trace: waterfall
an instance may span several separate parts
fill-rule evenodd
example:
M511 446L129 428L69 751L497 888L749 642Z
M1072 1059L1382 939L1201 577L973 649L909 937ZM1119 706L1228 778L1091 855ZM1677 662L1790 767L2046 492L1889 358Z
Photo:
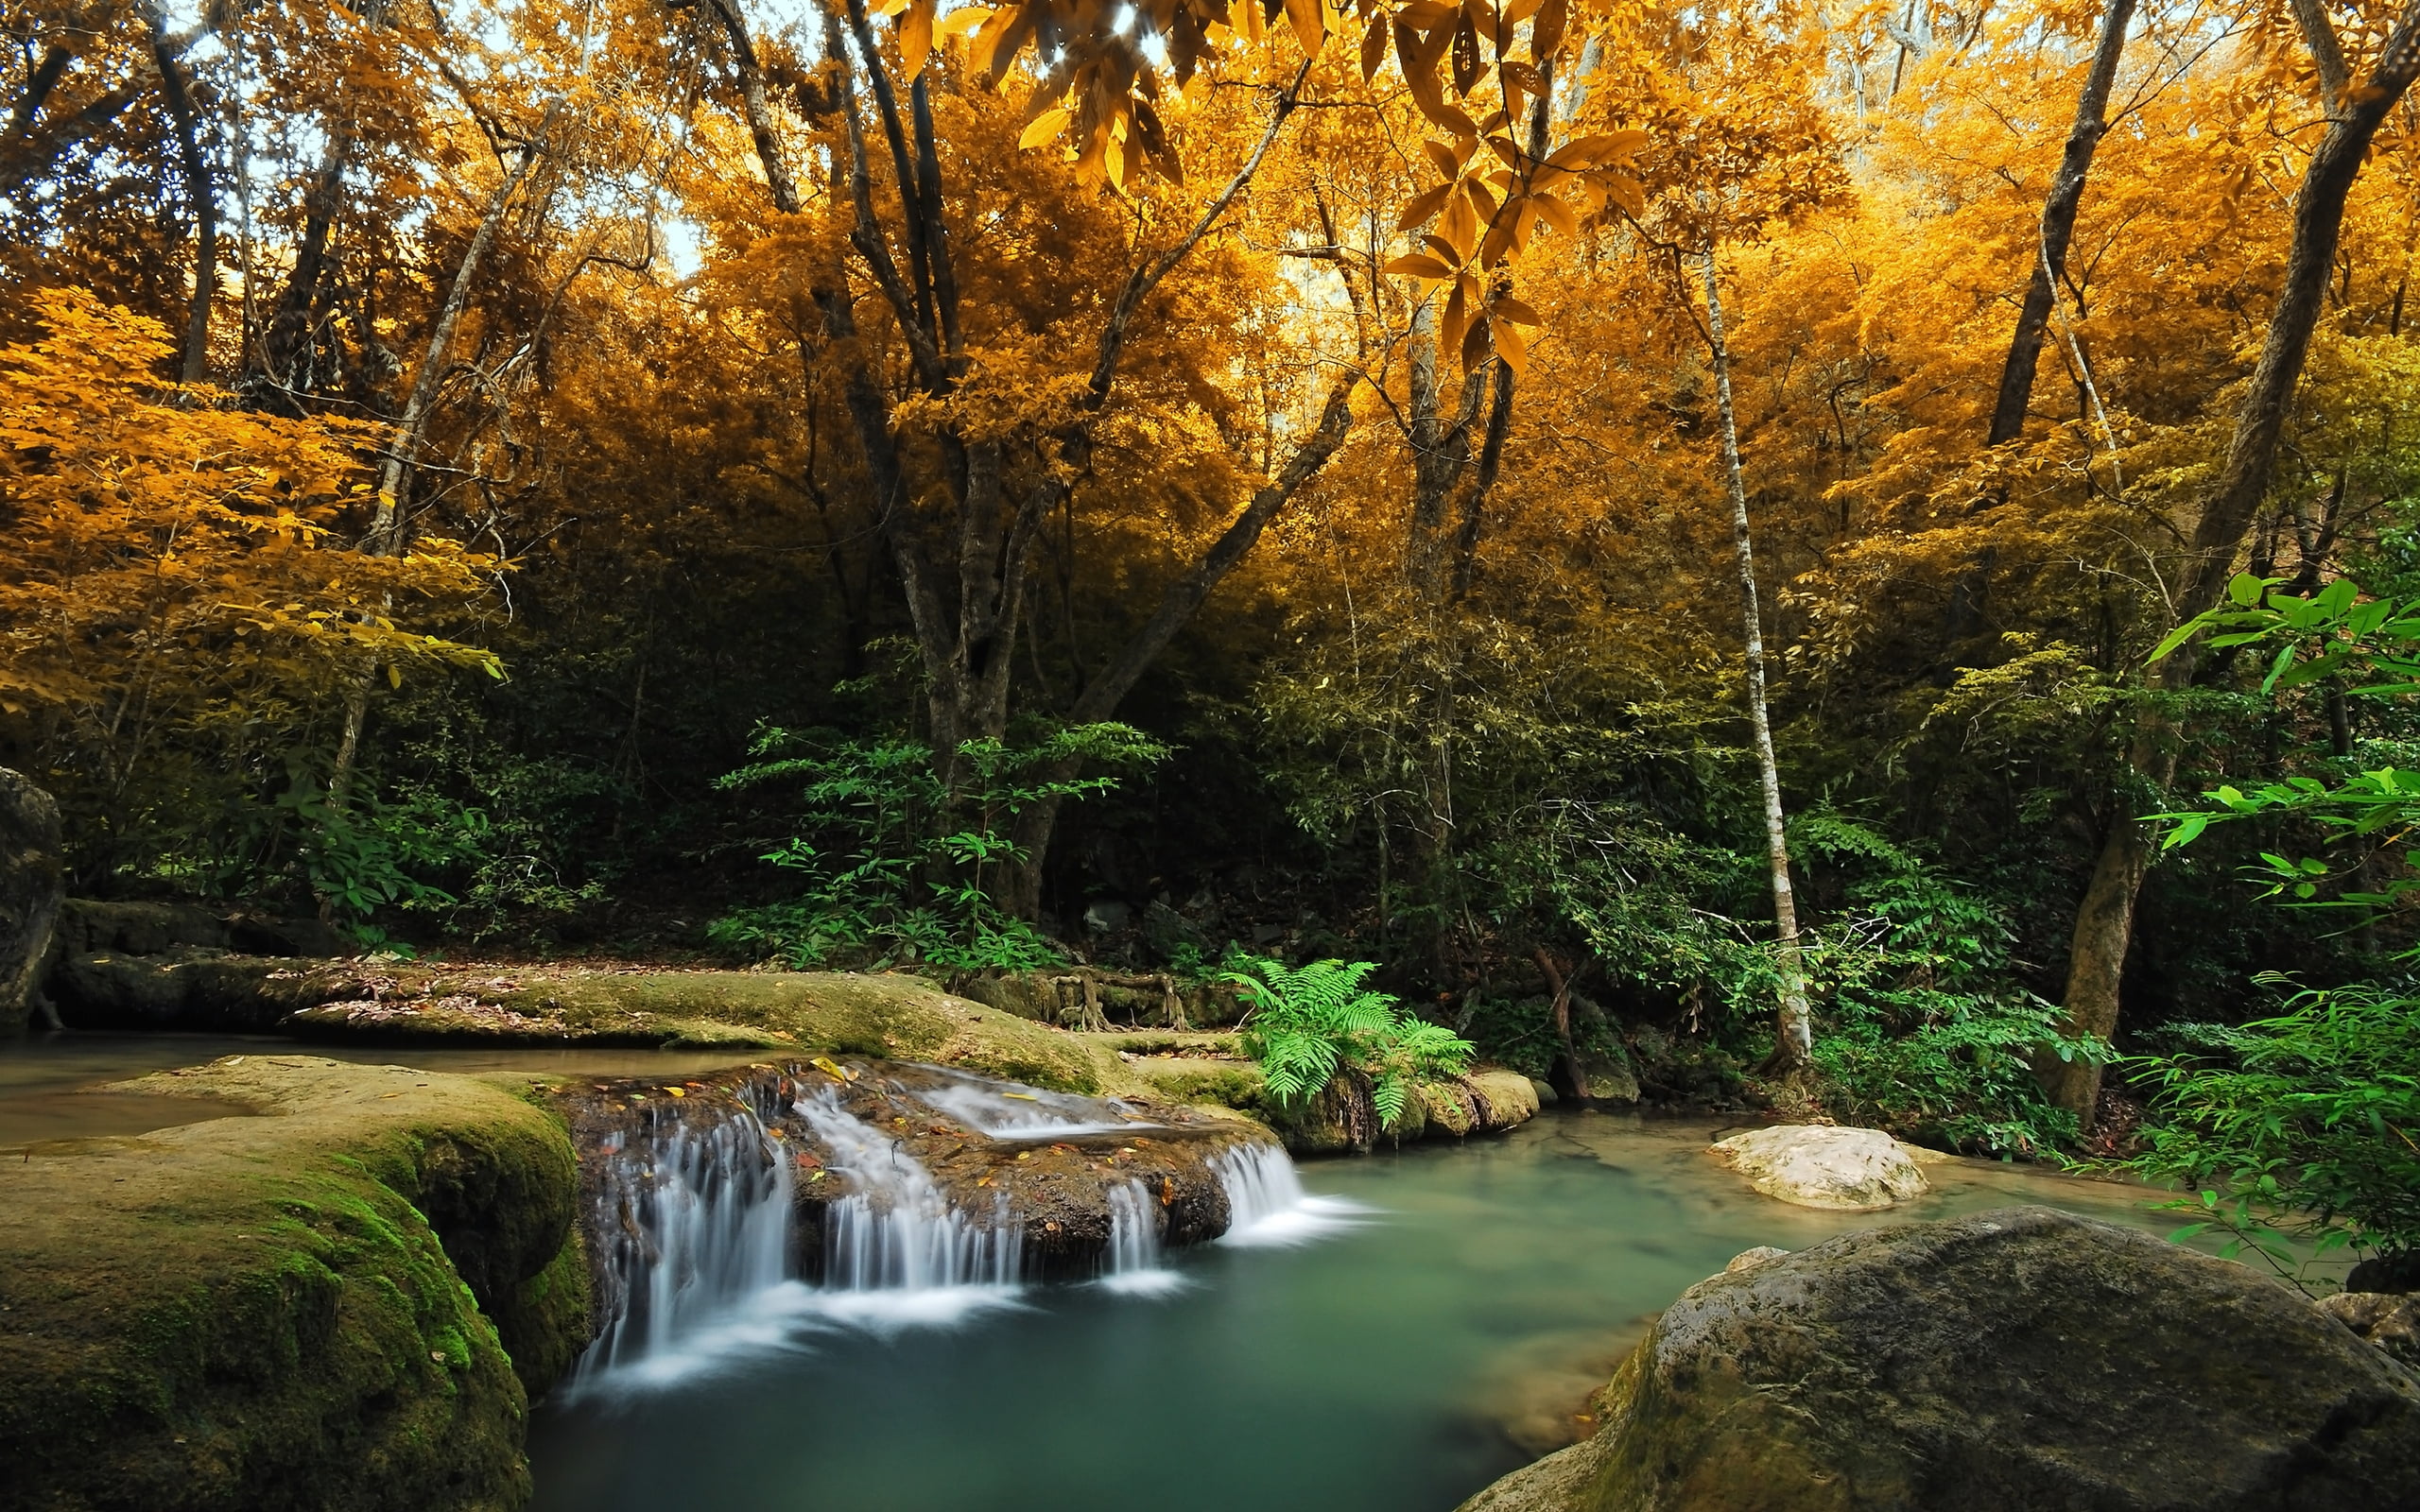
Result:
M889 1135L847 1111L828 1088L799 1100L792 1108L813 1130L833 1172L850 1178L856 1189L826 1208L821 1311L856 1320L941 1321L981 1305L1004 1302L1020 1279L1024 1235L1005 1192L995 1194L988 1213L973 1214L951 1204L925 1168Z
M1346 1199L1308 1195L1303 1187L1293 1162L1282 1148L1273 1144L1254 1144L1228 1150L1216 1158L1213 1166L1229 1202L1230 1224L1219 1243L1240 1246L1285 1246L1306 1243L1324 1234L1358 1225L1370 1210Z
M1129 1295L1162 1295L1181 1289L1186 1284L1180 1273L1163 1267L1162 1207L1143 1181L1130 1180L1112 1188L1107 1195L1111 1222L1108 1246L1102 1258L1101 1283L1111 1290Z
M986 1309L1015 1305L1029 1259L1039 1268L1060 1251L1027 1253L1025 1221L1009 1188L952 1164L946 1190L904 1137L850 1110L904 1094L981 1131L993 1160L1027 1160L1042 1140L1168 1127L1128 1104L1034 1091L951 1073L926 1085L866 1089L804 1088L763 1067L765 1075L665 1101L635 1091L608 1105L587 1165L592 1254L602 1331L574 1369L571 1390L661 1386L739 1355L798 1348L812 1332L838 1326L878 1329L953 1323ZM1158 1297L1190 1284L1165 1262L1170 1224L1181 1218L1190 1238L1215 1218L1204 1191L1187 1198L1166 1174L1126 1175L1113 1160L1080 1160L1107 1211L1098 1284L1119 1294ZM1275 1143L1246 1143L1207 1157L1230 1213L1226 1242L1246 1246L1300 1244L1357 1221L1357 1205L1305 1194L1290 1160ZM808 1285L792 1272L794 1211L821 1213L821 1279ZM802 1193L800 1170L820 1165L834 1185ZM1052 1246L1071 1241L1054 1217Z
M734 1343L733 1331L750 1332L749 1306L784 1281L792 1187L791 1166L753 1109L702 1100L695 1108L653 1110L640 1134L616 1133L606 1140L591 1232L605 1282L599 1304L614 1314L576 1369L575 1385L631 1369L670 1378Z

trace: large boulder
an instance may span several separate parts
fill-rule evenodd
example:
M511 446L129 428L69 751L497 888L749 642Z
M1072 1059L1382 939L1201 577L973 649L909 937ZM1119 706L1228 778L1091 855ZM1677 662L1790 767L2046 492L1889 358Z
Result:
M49 794L13 770L0 766L0 1037L21 1033L27 1021L63 902L62 831L60 810Z
M1710 1148L1762 1194L1798 1206L1837 1211L1874 1211L1925 1194L1930 1187L1918 1163L1919 1152L1878 1130L1824 1125L1775 1125L1720 1140Z
M2420 1506L2420 1380L2290 1291L2250 1270L2130 1230L2032 1207L1858 1233L1717 1276L1685 1292L1600 1395L1599 1435L1505 1479L1465 1504L1465 1512L2380 1512Z
M0 1512L144 1507L164 1512L480 1512L521 1505L530 1490L524 1444L527 1400L557 1378L588 1338L588 1273L578 1229L579 1169L562 1122L512 1088L479 1079L289 1056L244 1056L126 1085L130 1091L210 1096L240 1112L131 1138L42 1143L0 1167Z

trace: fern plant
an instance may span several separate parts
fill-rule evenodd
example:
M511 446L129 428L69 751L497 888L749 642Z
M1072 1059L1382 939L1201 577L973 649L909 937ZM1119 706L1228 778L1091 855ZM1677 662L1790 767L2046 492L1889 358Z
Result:
M1268 1091L1283 1104L1293 1104L1323 1090L1341 1069L1357 1072L1370 1078L1372 1104L1385 1128L1399 1122L1415 1078L1459 1076L1467 1069L1474 1047L1448 1029L1404 1013L1393 998L1365 985L1377 963L1325 959L1295 968L1270 957L1236 953L1218 979L1236 987L1248 1010L1240 1030L1247 1050L1260 1065Z

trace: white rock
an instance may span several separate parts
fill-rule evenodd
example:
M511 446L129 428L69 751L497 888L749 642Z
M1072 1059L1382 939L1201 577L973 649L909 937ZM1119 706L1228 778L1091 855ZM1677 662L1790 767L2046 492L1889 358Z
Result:
M1776 1125L1728 1138L1715 1143L1711 1149L1766 1195L1805 1207L1846 1211L1874 1211L1925 1194L1930 1187L1910 1148L1879 1130L1822 1125Z

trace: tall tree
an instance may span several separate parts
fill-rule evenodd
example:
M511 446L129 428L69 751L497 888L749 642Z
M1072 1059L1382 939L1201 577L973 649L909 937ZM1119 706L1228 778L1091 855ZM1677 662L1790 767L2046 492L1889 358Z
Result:
M2021 435L2033 387L2040 353L2058 292L2093 156L2108 129L2107 105L2127 40L2135 0L2106 0L2100 23L2098 40L2078 99L2075 117L2043 208L2028 282L2003 368L1985 444L1996 447Z
M2377 131L2420 73L2420 2L2404 9L2360 86L2330 92L2324 135L2308 161L2292 204L2292 234L2284 276L2247 391L2237 413L2223 466L2201 510L2173 605L2178 623L2196 617L2220 602L2246 535L2270 489L2278 448L2334 272L2346 202ZM2120 795L2075 918L2063 1007L2073 1032L2108 1040L2120 1021L2122 973L2132 940L2135 903L2152 850L2152 834ZM2056 1101L2090 1127L2097 1109L2101 1075L2100 1062L2077 1059L2045 1063L2043 1079ZM2133 770L2155 788L2166 784L2176 763L2176 730L2156 713L2147 715L2128 755ZM2320 69L2341 78L2342 43L2316 4L2296 8L2315 58L2340 60ZM2191 683L2198 662L2188 648L2162 663L2161 685L2171 693Z

